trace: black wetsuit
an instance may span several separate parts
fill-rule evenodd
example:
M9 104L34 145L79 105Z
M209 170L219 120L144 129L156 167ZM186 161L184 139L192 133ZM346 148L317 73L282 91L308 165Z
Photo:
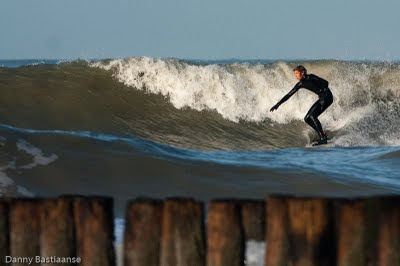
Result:
M308 74L303 77L294 87L294 88L277 103L277 107L286 101L301 88L307 89L313 92L319 96L319 98L312 106L308 112L304 119L306 123L310 125L313 129L317 131L320 139L326 138L319 120L318 121L318 116L328 108L332 104L333 100L333 96L330 89L328 87L328 81L325 80L317 76L312 74Z

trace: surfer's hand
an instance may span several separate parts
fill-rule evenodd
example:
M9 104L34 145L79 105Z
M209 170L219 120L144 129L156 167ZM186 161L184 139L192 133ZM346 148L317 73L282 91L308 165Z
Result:
M270 110L270 112L274 112L273 111L278 109L279 105L277 104L273 106Z

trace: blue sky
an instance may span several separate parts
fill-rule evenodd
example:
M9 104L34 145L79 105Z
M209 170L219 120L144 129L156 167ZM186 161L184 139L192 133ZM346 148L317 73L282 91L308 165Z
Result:
M113 0L5 0L0 2L0 59L21 59L38 58L59 59L90 58L115 58L136 56L167 57L194 59L225 59L229 58L250 59L346 59L400 60L400 17L398 13L400 9L400 1L390 0L379 1L343 0L332 1L316 0L295 1L291 0L244 0L240 1L234 0L166 0L162 1L146 0L141 1Z

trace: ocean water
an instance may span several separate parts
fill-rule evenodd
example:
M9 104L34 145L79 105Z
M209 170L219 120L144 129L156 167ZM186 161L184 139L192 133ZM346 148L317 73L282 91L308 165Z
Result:
M108 195L115 198L117 213L121 214L126 200L139 196L163 198L170 196L189 196L201 200L216 198L265 198L268 194L275 193L315 196L360 196L382 194L397 194L400 190L400 64L395 62L303 61L197 61L140 57L114 60L79 61L40 60L0 61L0 150L0 193L6 195L24 195L51 196L74 193ZM269 109L297 83L291 69L300 62L312 72L328 80L334 96L334 103L319 118L332 139L329 145L315 148L309 146L315 134L303 121L304 116L318 97L307 90L301 90L272 114Z
M116 217L123 217L126 200L141 196L163 198L171 196L193 197L200 200L219 198L250 198L261 199L275 193L308 196L350 197L400 193L400 64L396 62L359 62L326 60L314 61L229 60L223 61L200 61L139 57L112 60L72 61L50 60L0 60L0 195L53 196L64 194L106 195L115 198ZM328 80L334 96L334 103L319 118L331 138L330 145L318 147L309 146L315 134L303 121L305 114L318 97L307 90L301 90L272 114L269 109L297 83L291 69L298 64L304 64L309 71ZM257 261L263 243L247 245L256 249L247 256L248 261Z

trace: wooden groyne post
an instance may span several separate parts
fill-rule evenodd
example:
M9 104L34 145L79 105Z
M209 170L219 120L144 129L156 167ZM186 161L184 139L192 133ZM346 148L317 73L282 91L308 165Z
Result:
M204 222L204 204L191 199L179 198L171 198L164 201L161 230L161 247L160 266L184 266L188 265L195 266L204 266L205 260L205 245Z
M77 255L81 260L80 266L115 266L115 253L113 244L114 236L114 229L113 200L107 197L79 197L73 199L73 209L75 225L77 251Z
M15 258L22 258L26 257L33 258L40 254L40 232L39 199L16 199L11 202L9 217L10 225L10 255ZM23 262L12 263L13 266L23 266L28 263ZM39 266L40 263L33 262L31 265Z
M331 201L326 199L312 198L276 197L269 197L267 211L267 225L268 243L266 249L265 265L282 265L305 266L335 266L335 255L334 220Z
M377 198L373 198L369 199L349 199L335 200L336 220L337 254L337 266L356 266L375 265L376 257L376 245L377 221L379 218L377 214Z
M162 201L147 199L138 199L130 202L128 205L126 215L126 221L124 237L124 266L134 266L138 265L145 266L159 266L160 260L159 253L160 255L161 227L163 207Z
M6 264L5 260L6 256L10 254L9 247L9 225L8 221L9 213L9 207L8 202L4 201L5 200L0 200L0 266L5 266Z
M74 224L72 205L72 201L68 199L59 198L57 199L47 199L40 201L38 206L40 219L40 256L45 257L57 256L58 257L76 257L75 245ZM73 264L45 263L41 265L51 266L52 265L71 265Z
M244 232L244 237L246 241L251 240L261 241L265 241L266 239L265 229L266 225L266 202L261 200L240 200L238 203L240 204L241 220Z
M244 265L244 252L245 244L240 207L237 201L223 200L216 200L210 202L208 206L207 225L207 266L222 266L226 265L235 266L240 266Z
M265 253L265 266L273 265L280 266L288 265L289 243L289 235L287 230L288 226L288 210L287 206L286 199L282 197L269 197L267 201L266 212L267 221L266 226L266 235L268 242Z
M392 198L382 198L379 202L378 208L379 218L377 227L378 229L377 266L400 266L400 198L390 197Z

